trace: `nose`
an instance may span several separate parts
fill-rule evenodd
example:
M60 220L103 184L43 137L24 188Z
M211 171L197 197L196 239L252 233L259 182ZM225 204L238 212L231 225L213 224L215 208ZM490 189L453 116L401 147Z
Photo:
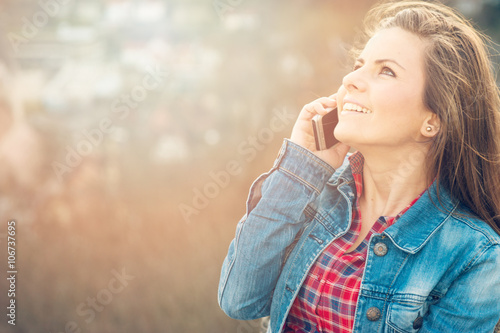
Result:
M355 90L362 91L366 91L367 87L367 84L365 79L363 76L363 68L358 69L351 72L345 76L344 77L342 82L347 91L351 91Z

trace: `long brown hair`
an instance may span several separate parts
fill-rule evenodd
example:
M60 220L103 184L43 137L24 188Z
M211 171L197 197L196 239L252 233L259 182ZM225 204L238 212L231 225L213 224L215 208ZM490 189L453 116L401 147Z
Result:
M488 47L490 40L484 35L476 30L471 23L455 10L436 2L420 1L386 1L380 3L370 10L365 19L365 30L358 42L358 50L380 29L398 27L415 34L428 43L425 52L426 83L423 99L426 106L436 114L440 121L440 129L433 141L427 157L427 164L429 168L429 177L437 177L438 191L441 185L449 190L453 195L500 234L500 95Z

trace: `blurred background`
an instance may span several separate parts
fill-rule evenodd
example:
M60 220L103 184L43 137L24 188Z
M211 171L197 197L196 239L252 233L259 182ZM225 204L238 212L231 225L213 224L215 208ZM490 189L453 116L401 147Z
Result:
M253 179L270 168L284 137L288 137L296 116L304 104L335 92L351 65L346 52L365 12L375 1L315 0L269 1L255 0L1 0L0 5L0 250L0 284L1 332L134 332L258 332L258 323L228 319L217 305L217 290L220 268L238 221L244 213L246 197ZM470 18L497 43L500 39L500 0L477 0L473 1L446 1ZM16 326L7 324L7 226L7 221L16 220Z

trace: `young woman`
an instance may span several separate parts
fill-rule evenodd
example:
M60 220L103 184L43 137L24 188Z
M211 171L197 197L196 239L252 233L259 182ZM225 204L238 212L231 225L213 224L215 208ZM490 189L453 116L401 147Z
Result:
M420 1L397 1L378 5L367 15L365 42L357 54L353 71L345 76L337 94L316 100L303 108L271 171L257 179L252 186L247 204L247 213L240 222L223 265L219 289L219 304L230 317L247 320L270 316L269 332L491 332L500 317L500 98L483 37L461 16L442 4ZM316 152L311 124L313 115L324 114L335 108L340 120L334 132L340 143L327 150ZM350 146L357 151L346 157Z

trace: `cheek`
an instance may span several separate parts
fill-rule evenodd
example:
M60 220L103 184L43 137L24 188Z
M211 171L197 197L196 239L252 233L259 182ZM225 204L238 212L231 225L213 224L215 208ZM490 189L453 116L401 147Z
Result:
M391 89L387 89L387 93L385 95L386 98L380 98L378 101L389 109L403 109L401 110L409 109L416 110L424 108L423 99L423 87L419 84L405 84L403 85L396 86Z

